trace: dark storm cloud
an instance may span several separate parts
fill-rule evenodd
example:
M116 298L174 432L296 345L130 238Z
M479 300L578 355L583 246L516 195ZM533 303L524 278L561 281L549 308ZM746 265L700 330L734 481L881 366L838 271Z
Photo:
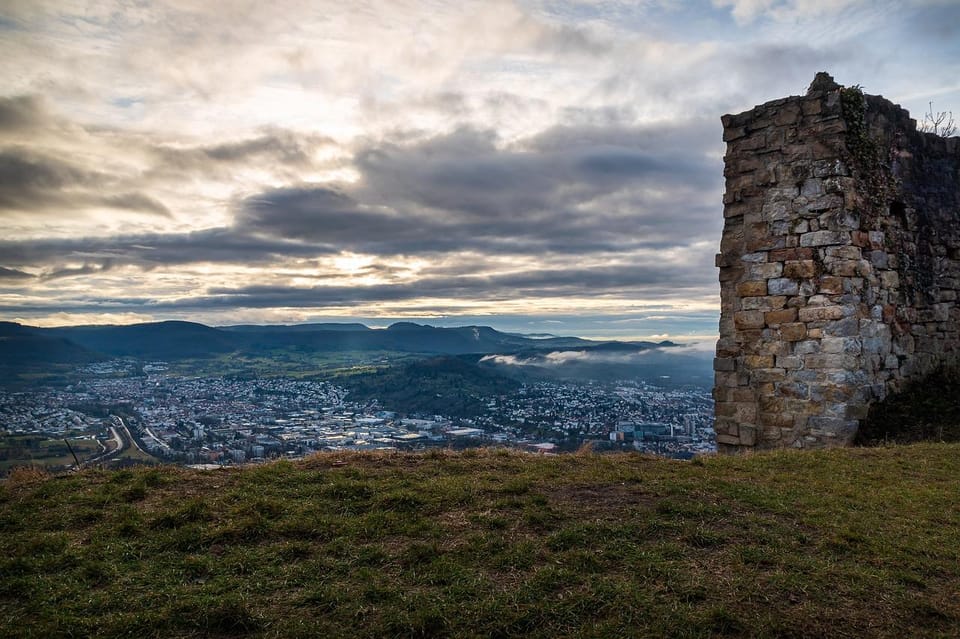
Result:
M111 196L106 196L100 200L104 205L115 209L136 211L152 213L163 216L170 217L170 211L164 204L155 199L140 193L130 192Z
M96 174L76 167L62 160L45 156L23 147L0 148L0 207L19 207L35 201L47 201L62 189L90 184L97 180Z
M556 157L513 151L497 150L494 132L463 128L446 135L440 135L412 145L386 144L359 150L356 163L364 178L363 194L372 199L388 202L399 202L409 207L434 209L436 215L452 218L461 215L491 218L512 216L542 210L550 204L549 197L560 174L565 169Z
M147 149L157 160L151 174L163 174L173 171L194 172L198 171L215 172L222 167L257 162L269 162L297 168L311 167L313 152L319 148L335 144L330 138L316 135L298 135L286 130L277 128L267 128L254 137L212 145L176 147L167 145L158 145Z
M309 288L280 286L254 286L237 288L215 287L208 289L208 296L199 298L196 303L218 305L223 304L261 307L278 306L311 306L353 302L398 301L424 298L503 299L533 297L604 296L612 291L643 291L649 297L668 295L680 290L696 289L702 285L702 275L696 268L678 268L653 263L628 267L546 269L505 275L440 277L425 277L412 282L371 286L318 286ZM663 286L669 280L669 286Z
M153 300L139 296L121 299L81 298L56 309L67 312L144 310L151 312L220 310L232 308L263 309L277 307L309 308L321 306L359 306L371 303L401 303L424 299L460 299L493 302L530 298L607 297L613 290L620 294L642 296L645 300L668 299L684 294L711 295L712 288L702 286L703 276L693 267L671 267L652 263L630 267L545 269L516 274L484 276L429 277L407 282L369 286L352 286L346 285L303 287L258 285L238 288L212 287L202 293L171 302ZM39 312L53 308L52 303L17 307L24 312ZM83 268L93 272L102 266L86 264ZM72 269L61 276L77 275L81 269ZM0 306L0 312L14 308Z
M18 241L0 241L0 261L9 264L41 266L71 260L112 260L115 265L128 264L150 269L166 265L179 265L204 262L263 264L290 257L308 258L332 252L321 246L293 241L240 235L229 229L220 228L181 234L146 234L108 237L104 238L42 239Z
M578 168L589 174L604 178L639 177L658 171L664 171L666 166L655 157L648 154L627 149L617 148L610 149L599 149L586 155L580 159Z
M138 192L125 192L114 195L99 195L103 191L108 191L114 179L103 173L84 169L67 161L19 145L0 149L0 216L6 211L20 211L61 214L66 210L71 210L81 206L100 205L112 208L166 216L170 214L166 207L155 199Z
M0 132L19 131L36 127L45 121L45 109L42 99L37 96L25 95L24 96L0 97Z
M236 222L239 228L249 232L262 232L284 237L303 237L334 243L339 243L345 230L352 232L356 229L370 228L370 232L391 234L401 229L391 227L382 214L364 212L356 201L337 190L326 188L300 188L292 187L272 190L246 200L237 215Z
M103 273L112 269L114 264L113 260L108 259L98 263L85 263L79 267L72 267L56 268L42 274L39 279L46 280L51 280L90 275Z
M0 215L18 212L61 215L93 207L172 217L168 206L149 193L159 185L171 182L196 181L203 178L232 179L238 168L266 164L289 175L314 167L313 155L320 148L335 144L331 139L318 135L299 135L279 127L263 127L256 135L216 144L176 146L154 142L145 136L102 127L87 127L50 112L42 96L27 95L0 98L0 140L6 140L6 146L0 146ZM77 163L73 149L86 149L94 140L112 150L114 162L103 162L95 170ZM123 173L109 166L129 156L145 158L152 164L145 170L135 165Z
M586 252L677 245L693 234L716 231L714 194L719 186L719 163L706 155L713 144L698 140L699 147L690 148L696 137L688 130L705 128L699 122L667 132L637 132L621 127L568 127L548 131L517 148L500 148L491 132L466 129L409 144L383 144L358 150L355 163L363 178L355 185L343 185L338 189L303 186L272 190L244 200L238 208L235 227L238 232L255 232L277 237L302 238L350 250L402 254L475 249L491 253ZM667 189L674 191L668 203L658 195Z
M572 297L658 299L712 295L713 272L709 258L686 263L662 254L717 233L721 168L715 156L719 125L694 120L674 127L645 128L616 125L560 125L513 146L503 146L492 132L466 128L429 138L405 137L357 148L354 163L361 179L337 186L295 185L266 191L237 202L233 225L189 233L157 233L95 238L0 241L0 262L18 268L42 269L37 281L93 276L126 265L147 271L196 263L271 265L351 251L386 256L428 255L442 260L425 266L416 280L376 285L212 287L176 301L161 301L139 291L128 298L103 299L92 293L80 298L18 307L20 312L103 312L114 311L177 312L250 308L342 306L448 299L494 302L533 298L568 299ZM296 143L268 136L234 143L181 149L159 147L157 166L188 173L268 157L285 157L296 164L318 140ZM31 177L56 193L103 179L65 163L20 160L8 164L25 175L24 164L44 168ZM164 212L164 205L132 191L102 197L104 204ZM498 254L530 258L541 265L520 273L487 274ZM340 274L306 267L298 276L320 281L336 279ZM577 260L601 261L628 256L629 266L583 266ZM390 279L397 268L378 261L363 269ZM7 277L10 287L21 283Z
M33 279L34 276L19 270L4 267L0 267L0 279L17 280L26 280Z
M262 136L236 143L223 144L204 148L200 150L213 160L233 162L246 159L252 156L267 155L275 157L287 163L305 165L309 163L309 155L303 145L289 133L281 135L275 134Z

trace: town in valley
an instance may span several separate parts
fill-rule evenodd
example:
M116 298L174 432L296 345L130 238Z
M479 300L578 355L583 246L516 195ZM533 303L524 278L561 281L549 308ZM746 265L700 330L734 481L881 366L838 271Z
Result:
M18 463L30 463L38 450L22 444L43 442L59 450L61 466L123 464L154 461L201 466L246 464L281 458L298 458L322 451L417 450L433 447L501 446L548 454L576 451L586 444L595 450L633 450L684 458L713 450L712 401L707 388L659 386L635 379L603 382L539 381L523 384L511 392L481 398L484 409L471 416L401 412L374 399L358 400L336 382L277 377L248 379L208 376L184 376L171 372L166 361L141 363L125 358L81 366L71 383L63 386L0 390L0 421L3 431L0 468L8 469ZM50 464L51 453L36 460Z

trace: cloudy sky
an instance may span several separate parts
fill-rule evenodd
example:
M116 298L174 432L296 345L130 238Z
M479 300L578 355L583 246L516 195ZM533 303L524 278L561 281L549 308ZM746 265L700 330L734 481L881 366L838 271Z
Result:
M686 339L716 335L719 301L713 260L722 226L722 153L720 117L784 95L803 93L818 69L897 101L919 117L928 105L960 112L960 3L956 0L611 0L549 1L391 0L374 1L152 0L0 0L0 319L43 325L189 319L211 324L300 322L358 318L377 326L398 318L419 318L441 325L480 323L527 332Z

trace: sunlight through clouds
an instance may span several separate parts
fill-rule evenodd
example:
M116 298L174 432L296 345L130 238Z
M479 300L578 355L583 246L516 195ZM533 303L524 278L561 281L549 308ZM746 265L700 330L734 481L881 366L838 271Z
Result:
M292 323L323 318L431 318L457 324L479 317L496 326L597 335L710 335L716 333L719 299L713 258L720 236L723 146L719 116L777 97L802 92L817 70L830 70L839 81L901 98L907 108L921 113L933 95L942 108L960 110L960 10L955 3L796 0L600 1L457 1L259 2L10 0L0 7L0 216L0 317L36 324L124 322L176 318L216 324L239 322Z

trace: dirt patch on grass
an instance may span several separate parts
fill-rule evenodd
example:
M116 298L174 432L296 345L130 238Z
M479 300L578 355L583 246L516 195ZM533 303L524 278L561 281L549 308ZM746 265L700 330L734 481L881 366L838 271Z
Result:
M645 491L637 485L619 484L598 484L584 485L562 485L540 491L546 496L550 503L561 508L568 514L582 516L595 520L618 520L623 518L626 511L654 509L658 499L655 495Z

